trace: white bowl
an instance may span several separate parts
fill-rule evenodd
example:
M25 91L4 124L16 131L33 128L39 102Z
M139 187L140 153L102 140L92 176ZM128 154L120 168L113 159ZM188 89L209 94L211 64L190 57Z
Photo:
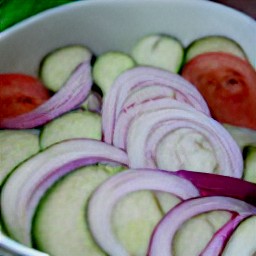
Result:
M163 33L172 35L180 39L182 43L186 46L193 40L206 35L224 35L233 39L239 43L245 51L252 65L256 68L256 22L251 18L239 12L225 6L204 0L122 0L88 0L65 5L42 13L26 20L0 34L0 73L9 72L21 72L36 75L38 71L40 61L46 53L58 47L77 43L87 45L96 54L111 50L119 50L128 52L137 39L149 33ZM25 256L36 255L29 251L21 252L19 247L11 242L0 237L0 247L4 245L10 249L13 248L15 252Z

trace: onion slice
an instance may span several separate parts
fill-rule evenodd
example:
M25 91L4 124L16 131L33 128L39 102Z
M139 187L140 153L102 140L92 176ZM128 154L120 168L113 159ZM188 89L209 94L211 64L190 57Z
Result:
M228 240L234 231L242 221L251 216L253 216L250 214L241 214L243 215L238 215L234 218L226 223L222 228L215 233L211 240L200 255L201 256L212 256L221 255L222 252Z
M168 99L172 99L175 97L175 93L173 89L170 87L166 87L158 85L153 85L151 86L143 87L136 90L132 90L130 94L127 97L123 104L122 110L130 109L129 108L149 101L153 101L157 99L168 98Z
M64 86L54 95L47 101L35 109L27 113L20 115L16 117L8 118L1 120L0 125L1 128L7 128L22 129L33 128L42 125L59 116L75 108L85 100L89 93L92 85L91 70L90 61L85 61L77 67L68 80Z
M224 196L231 197L242 200L246 202L255 206L256 208L256 184L249 182L236 178L223 176L212 174L195 172L183 170L178 170L175 174L190 181L199 189L201 196Z
M237 199L227 197L215 196L207 197L190 199L183 202L178 205L169 211L159 223L155 229L152 235L150 243L148 252L148 256L173 256L172 246L172 242L175 234L185 221L199 214L200 214L215 210L224 210L237 213L240 215L246 215L248 216L256 214L256 207ZM233 226L228 226L231 228Z
M101 113L102 103L102 98L99 93L95 92L96 91L91 91L85 101L82 103L81 108L87 110L94 112Z
M203 98L197 89L191 84L180 76L167 71L156 68L150 67L144 67L140 66L129 70L120 75L115 81L105 99L103 104L102 115L102 125L103 129L104 139L107 143L112 143L113 135L113 130L115 125L115 121L123 107L126 100L133 92L141 88L144 88L150 86L158 86L160 91L163 88L171 88L173 91L173 98L191 105L197 109L203 112L208 115L210 115L210 113L207 105Z
M113 145L122 149L126 150L127 144L127 139L129 128L131 124L134 119L135 118L147 112L151 112L162 109L169 110L170 112L174 109L180 109L188 111L196 111L195 109L187 104L178 101L171 98L162 98L144 102L138 105L131 107L122 110L117 119L115 124L113 140Z
M9 178L3 187L1 200L2 206L2 215L4 223L12 237L20 242L30 246L31 244L31 234L30 234L32 218L39 201L47 189L63 176L73 170L86 165L90 165L98 163L106 163L112 165L127 165L128 160L126 154L122 151L112 146L100 141L89 139L72 139L55 144L31 158L18 167Z
M129 166L132 168L156 168L174 171L182 169L186 169L194 171L203 171L214 172L228 176L241 178L243 169L243 161L240 149L229 133L215 120L197 111L188 111L180 109L173 109L172 111L165 109L144 113L135 118L129 127L127 139L127 151L129 159ZM209 158L209 154L213 160L212 169L203 167L200 165L208 166ZM160 150L162 145L167 145L169 149ZM207 159L202 159L201 150L203 154L206 152ZM198 152L199 155L193 155ZM168 136L172 136L170 140Z
M110 178L96 189L89 202L88 211L88 220L91 231L98 244L111 256L128 256L129 254L125 249L118 241L112 231L111 222L111 215L114 207L119 200L129 193L144 190L150 190L171 193L184 200L193 197L199 196L197 189L188 181L172 174L168 172L158 170L158 171L147 169L143 169L139 170L129 169Z

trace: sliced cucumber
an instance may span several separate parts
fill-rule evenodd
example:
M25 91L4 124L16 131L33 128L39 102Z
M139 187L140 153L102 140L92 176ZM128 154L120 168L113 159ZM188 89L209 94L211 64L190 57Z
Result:
M121 73L135 66L134 60L128 55L124 53L120 52L110 51L112 52L108 52L104 53L97 58L92 70L94 82L99 86L102 91L104 96L106 95L114 81Z
M243 148L252 144L256 144L256 131L251 129L243 128L227 124L223 124L224 128L228 129L227 130L238 144L240 147L242 151L243 149Z
M181 202L182 200L174 195L172 195L169 193L159 192L161 193L157 192L155 194L157 204L158 202L159 207L161 210L163 214L165 214L171 209Z
M140 191L131 193L126 196L118 202L113 212L112 219L112 226L117 238L129 254L130 255L142 256L146 255L147 249L152 231L163 215L157 204L155 200L154 194L149 191Z
M0 133L0 186L8 175L17 165L38 152L39 150L39 142L38 135L33 133L29 131L15 130L1 130Z
M95 256L107 255L96 245L90 233L86 219L86 210L87 202L94 189L110 176L107 170L102 164L101 166L90 166L78 169L67 175L56 183L48 192L41 201L34 218L32 230L35 246L38 249L55 256L71 256L69 255L82 256L86 255Z
M201 38L194 41L187 47L185 57L185 62L187 62L196 56L203 53L210 52L226 52L235 55L244 59L246 59L247 58L245 53L241 46L238 43L231 39L223 36L208 36Z
M134 46L132 49L132 56L136 62L140 65L144 65L156 67L160 68L176 73L178 73L180 69L183 62L184 52L183 46L180 41L173 37L166 35L150 35L140 39Z
M52 186L45 195L37 208L32 227L32 232L35 248L55 256L68 256L72 255L81 256L87 255L94 256L106 255L98 246L94 241L91 235L86 217L87 203L94 190L111 175L115 174L117 169L110 170L109 166L100 165L96 166L89 166L78 169L66 175ZM113 229L118 239L123 245L129 253L129 255L135 255L142 256L146 254L150 236L155 226L162 217L163 214L159 206L153 193L149 191L141 191L132 193L120 200L116 205L113 211L112 219Z
M244 153L244 174L243 176L244 180L251 182L256 183L256 143L255 146L249 146L245 148Z
M66 139L79 138L85 138L96 139L100 140L102 135L101 132L101 116L96 113L88 111L72 111L74 112L67 113L45 125L40 135L40 145L42 149L43 149L51 145Z
M187 221L183 225L176 234L174 238L173 245L173 255L178 256L197 256L201 253L213 236L217 230L219 230L231 217L231 213L224 211L214 211L202 214L192 218Z
M46 87L56 93L62 86L77 66L82 62L86 60L90 60L92 55L90 50L84 46L78 45L74 45L70 46L66 46L55 50L51 52L41 61L40 66L39 75L43 82Z
M256 254L256 216L253 216L243 221L234 232L226 245L223 254L222 252L222 256L255 256Z

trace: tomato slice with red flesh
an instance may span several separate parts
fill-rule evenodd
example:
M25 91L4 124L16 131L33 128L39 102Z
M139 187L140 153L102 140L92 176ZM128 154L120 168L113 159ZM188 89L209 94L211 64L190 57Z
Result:
M182 70L182 76L194 85L195 85L207 102L213 118L214 118L220 122L247 128L256 129L256 72L249 62L233 55L226 53L215 52L213 53L205 53L197 56L187 63Z
M49 92L37 78L28 75L22 74L0 74L0 119L17 116L21 114L29 112L48 100L51 96Z

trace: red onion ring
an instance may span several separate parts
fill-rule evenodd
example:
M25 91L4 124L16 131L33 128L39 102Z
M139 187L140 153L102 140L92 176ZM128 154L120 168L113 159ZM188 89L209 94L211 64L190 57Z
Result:
M125 249L117 240L111 229L111 215L113 208L117 202L119 200L129 193L144 190L150 190L166 192L174 194L179 198L186 199L193 197L197 197L199 195L197 190L191 183L184 179L176 179L175 176L168 172L164 171L158 171L146 169L136 170L131 169L120 173L110 178L96 189L89 202L88 211L88 221L91 232L98 244L111 256L124 256L129 255Z
M243 169L243 161L240 149L228 132L217 122L211 118L199 112L195 112L178 109L174 109L171 111L164 109L141 114L130 123L127 139L127 151L129 159L129 166L132 168L157 168L170 170L174 171L185 168L182 161L176 170L172 168L168 168L159 165L156 158L156 149L159 144L163 142L166 135L179 129L190 128L205 137L210 144L214 151L215 156L220 167L218 170L223 175L241 178ZM168 144L172 147L172 144ZM175 148L177 145L173 145Z
M89 93L92 85L91 70L90 61L86 61L79 65L70 77L64 86L54 95L47 101L35 109L27 113L14 117L10 118L6 118L0 121L0 128L22 129L33 128L42 125L63 114L73 109L83 102Z
M165 87L160 85L153 85L151 86L143 87L136 90L132 90L130 94L127 97L123 105L122 110L126 110L130 108L139 104L158 99L165 98L172 99L175 97L175 93L173 89L169 87Z
M128 160L126 154L122 151L112 146L100 141L89 139L72 139L55 144L31 158L20 166L17 171L10 176L3 188L1 200L2 200L2 213L3 219L9 229L9 233L13 235L14 238L20 242L30 246L31 244L31 233L30 235L32 218L37 205L42 196L49 187L61 177L75 169L83 166L95 164L101 162L105 163L127 165Z
M176 171L175 174L186 179L191 181L200 191L201 196L224 196L231 197L242 200L246 202L255 206L256 208L256 184L249 182L236 178L229 177L212 174L195 172L188 171L184 170Z
M200 255L201 256L212 256L221 255L226 243L234 231L242 221L251 216L253 215L249 214L242 214L244 215L239 215L234 218L226 223L222 228L215 233L211 240Z
M113 135L113 130L115 125L115 121L123 107L124 102L131 93L140 88L158 85L160 90L163 88L170 88L174 91L175 99L189 104L200 110L210 116L210 113L206 103L201 95L195 87L187 81L180 76L176 74L171 73L167 71L151 67L136 67L125 72L118 77L115 81L105 99L103 104L102 115L102 125L103 129L104 139L107 143L112 143Z
M122 149L126 150L127 146L127 141L128 131L131 124L134 119L135 118L143 114L143 113L150 112L157 110L164 109L169 110L170 112L174 109L181 109L189 111L196 111L194 108L188 105L178 101L171 98L162 98L144 102L138 105L136 105L127 109L123 109L120 113L116 121L115 128L114 127L113 145Z
M150 243L148 252L147 256L172 256L172 241L177 231L185 221L199 214L215 210L224 210L232 212L236 212L240 215L256 215L256 208L240 200L226 197L212 196L214 197L209 197L190 199L183 202L178 205L169 211L159 223L155 229L152 235Z
M101 97L97 92L91 91L88 96L86 100L81 106L82 108L93 112L100 113L101 113L102 102L102 98Z

